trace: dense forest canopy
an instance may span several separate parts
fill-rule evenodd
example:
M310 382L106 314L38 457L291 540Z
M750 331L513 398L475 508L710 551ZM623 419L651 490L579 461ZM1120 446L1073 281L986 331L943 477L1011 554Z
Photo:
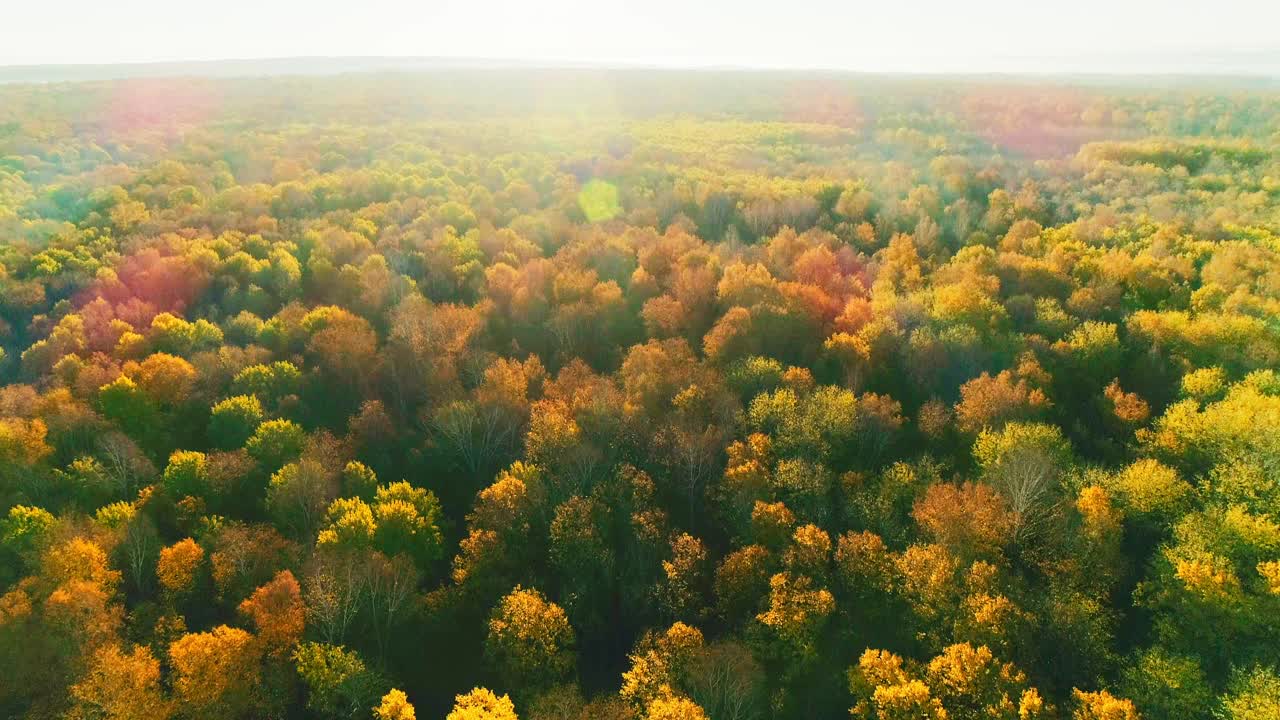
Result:
M0 716L36 718L444 718L451 720L749 720L852 717L858 720L1273 720L1280 716L1280 91L789 73L457 69L431 72L247 79L181 78L0 86Z

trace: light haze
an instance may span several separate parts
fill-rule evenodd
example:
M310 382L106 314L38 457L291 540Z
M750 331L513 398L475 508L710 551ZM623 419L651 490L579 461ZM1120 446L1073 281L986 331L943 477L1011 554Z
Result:
M0 65L51 64L92 64L287 57L437 57L666 66L734 66L780 68L825 68L880 72L1070 72L1280 74L1280 3L1263 0L988 0L984 2L816 0L649 0L636 2L623 0L227 0L197 3L162 0L2 0L0 12Z

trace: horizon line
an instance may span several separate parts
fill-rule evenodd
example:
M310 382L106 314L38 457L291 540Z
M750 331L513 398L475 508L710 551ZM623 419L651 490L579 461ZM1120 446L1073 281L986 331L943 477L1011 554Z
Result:
M761 72L807 72L880 76L884 75L930 77L1011 77L1160 78L1280 80L1280 68L1213 68L1211 64L1197 68L1073 69L1069 67L1022 67L1015 69L971 69L965 70L884 68L879 69L821 64L756 63L727 61L653 60L503 57L498 56L400 55L287 55L244 57L131 60L91 62L0 63L0 74L44 70L52 71L163 68L178 66L203 66L319 62L340 66L345 64L382 63L388 67L342 69L338 67L308 74L326 75L377 70L394 71L396 64L432 63L442 66L460 65L450 69L563 69ZM1050 64L1068 60L1069 56L1010 56L1005 58L991 57L989 61L1011 63ZM1246 56L1271 55L1267 50L1228 51L1222 56L1223 51L1193 50L1182 53L1182 58L1216 52L1219 61ZM1114 55L1136 61L1149 53ZM961 62L983 62L978 58L963 58ZM1280 63L1280 50L1273 61Z

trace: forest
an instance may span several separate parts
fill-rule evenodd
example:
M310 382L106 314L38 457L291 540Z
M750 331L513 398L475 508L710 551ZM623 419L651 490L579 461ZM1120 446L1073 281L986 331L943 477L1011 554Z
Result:
M1280 717L1280 88L1264 86L782 72L466 68L303 77L133 79L0 85L0 717L129 720L287 718L409 720L1275 720Z

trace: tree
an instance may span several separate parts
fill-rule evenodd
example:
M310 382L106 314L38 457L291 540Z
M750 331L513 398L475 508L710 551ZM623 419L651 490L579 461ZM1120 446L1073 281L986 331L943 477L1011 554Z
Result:
M1140 720L1139 714L1131 701L1114 697L1105 690L1094 692L1085 692L1073 688L1073 696L1076 702L1076 707L1072 714L1072 720Z
M246 443L245 448L254 459L265 469L274 471L295 458L302 452L305 439L305 431L291 420L279 419L261 423Z
M126 365L126 373L130 374L137 385L150 399L162 406L176 407L190 400L199 372L185 359L163 353L156 353L149 356L140 363L133 372L129 372L131 368Z
M886 651L869 649L861 655L857 666L849 670L849 687L857 702L850 710L852 717L869 720L906 720L910 718L919 718L923 720L944 720L947 716L938 699L933 697L927 685L920 680L910 678L904 670L902 658Z
M174 673L173 691L182 713L201 718L244 717L250 714L255 701L254 692L259 682L258 651L251 635L243 630L221 625L211 631L182 635L168 650Z
M1202 405L1192 398L1171 404L1151 427L1138 433L1139 442L1155 457L1166 461L1183 472L1194 475L1209 470L1215 463L1236 461L1253 462L1263 466L1273 466L1280 454L1274 442L1276 410L1280 407L1280 397L1273 392L1266 392L1257 384L1245 381L1231 386L1222 400Z
M1210 678L1225 678L1232 666L1269 661L1275 631L1265 619L1273 602L1263 558L1271 557L1273 547L1280 541L1280 528L1270 518L1255 516L1239 505L1229 508L1211 507L1185 515L1173 529L1172 537L1155 556L1150 572L1135 597L1153 612L1165 648L1181 655L1196 655Z
M280 361L267 365L262 364L249 366L237 373L232 382L232 391L237 396L251 395L258 398L265 407L275 408L287 396L294 395L299 391L301 382L301 372L294 364L284 361Z
M796 528L783 558L784 564L790 572L800 575L804 575L822 581L828 578L832 554L832 543L829 535L819 527L810 524Z
M671 617L683 619L694 619L705 611L704 597L708 581L707 550L701 540L685 532L672 537L670 545L671 551L670 558L662 562L664 577L658 591L662 604Z
M55 469L55 474L68 485L72 499L79 507L95 509L124 496L128 489L121 476L111 472L97 458L90 456L83 456L73 461L65 471Z
M511 413L509 408L482 405L470 400L459 400L435 410L432 422L442 440L449 444L457 454L463 467L472 475L479 476L495 465L500 465L502 458L509 454L518 441L519 431L524 420L523 413Z
M831 472L824 466L797 457L778 461L771 478L771 490L785 502L787 507L795 512L800 520L815 524L826 524L830 513L830 497L834 479Z
M925 667L925 680L934 690L949 716L958 719L1000 717L1017 718L1043 716L1044 710L1037 691L1027 685L1025 675L1011 664L999 662L985 645L976 647L965 643L948 646Z
M149 336L154 348L159 352L188 357L196 351L215 349L223 344L224 338L221 329L204 319L199 319L192 323L165 311L157 315L152 319Z
M689 330L690 319L688 310L679 300L668 295L662 295L647 300L642 307L641 314L646 331L650 338L660 340L680 336L685 336Z
M759 610L762 600L768 595L771 563L768 551L760 545L750 545L728 554L717 569L714 584L718 612L727 620L734 624L739 624L754 617Z
M404 555L388 556L374 552L366 559L364 597L379 650L384 656L394 633L404 619L420 581L420 574L412 559Z
M811 578L784 573L771 576L768 607L755 618L777 644L775 651L781 657L786 673L799 672L803 667L817 658L819 640L823 629L835 609L834 597L828 590L816 586Z
M957 605L961 589L958 584L957 574L961 563L945 547L935 544L916 544L909 547L894 559L897 580L896 589L908 602L919 619L928 627L937 627L948 622Z
M258 397L251 395L238 395L219 402L212 407L210 419L209 434L212 441L220 448L231 449L243 446L264 419L264 412Z
M1076 387L1085 386L1100 387L1106 382L1105 378L1114 377L1119 369L1122 351L1116 325L1104 322L1086 321L1072 330L1066 338L1055 343L1053 348L1065 365L1058 380L1067 382Z
M673 686L684 680L691 661L705 645L702 633L694 627L678 622L663 632L650 631L644 634L629 657L631 668L623 673L619 695L636 713L643 712L655 700L671 693Z
M180 500L186 497L206 498L212 496L212 486L208 465L208 456L204 453L196 451L175 451L170 457L163 475L163 485L174 500Z
M771 550L781 550L791 538L797 519L784 502L765 503L757 499L751 513L751 539Z
M575 635L564 612L559 606L546 600L537 590L516 586L495 608L489 620L487 638L485 644L486 656L506 683L521 693L533 694L569 677L573 673L576 660L574 653Z
M129 653L114 645L108 645L96 651L87 672L69 691L74 702L67 717L77 720L92 718L102 718L106 720L163 720L172 714L172 708L162 691L160 681L160 665L146 646L137 646Z
M674 414L669 423L655 434L653 443L661 461L666 468L675 485L684 492L690 517L694 517L695 509L704 492L705 485L719 468L720 456L727 434L720 426L719 420L723 413L723 395L718 388L708 388L694 384L686 388L672 399Z
M42 420L6 417L0 419L0 457L6 464L15 468L31 468L53 452L53 448L46 441L48 430L47 425Z
M880 720L916 718L971 720L998 718L1005 720L1027 720L1053 717L1052 709L1044 702L1036 689L1027 685L1025 675L1011 664L998 661L985 646L955 644L948 647L918 670L898 656L883 650L867 649L849 673L849 686L857 701L851 712L856 717Z
M19 505L9 508L6 518L0 522L0 547L13 562L11 566L16 572L25 567L30 568L34 566L39 555L51 539L56 520L52 514L42 508Z
M371 385L378 362L378 336L367 320L340 308L319 308L305 315L300 324L309 335L307 350L315 365L336 388L341 388L360 397L364 396Z
M1100 591L1110 587L1117 578L1122 560L1121 538L1122 532L1121 515L1112 505L1109 494L1104 488L1091 484L1081 490L1075 504L1082 522L1081 545L1082 566L1081 573L1083 586L1096 588Z
M377 488L372 506L359 498L339 498L331 502L325 516L325 525L317 537L317 546L347 552L376 549L393 560L403 557L423 567L428 567L440 557L442 536L438 525L441 511L438 501L430 491L412 486L404 481Z
M354 460L347 463L342 472L341 479L341 493L343 497L354 497L369 502L373 500L378 484L376 475L372 469L360 462Z
M1231 680L1227 693L1223 699L1224 717L1230 720L1260 720L1273 715L1280 706L1280 679L1274 671L1261 667L1256 667L1238 671Z
M692 351L683 339L652 340L645 344L633 346L628 352L619 371L628 402L643 410L650 417L658 417L671 407L671 402L676 394L693 383L702 374Z
M582 431L572 414L571 408L562 401L545 399L534 403L529 427L525 437L526 458L540 466L562 470L560 474L572 476L567 464L576 456L575 449L580 444Z
M557 506L550 527L550 559L564 589L560 596L566 598L566 611L576 627L598 627L604 619L605 606L614 583L615 571L613 552L603 536L608 526L607 510L599 504L580 497L574 497Z
M174 596L183 596L195 589L198 578L205 556L205 550L191 538L187 538L160 551L156 572L161 587Z
M337 495L338 479L319 462L305 457L298 462L290 463L282 467L270 477L267 492L267 506L278 524L296 538L310 538L314 533L329 504Z
M416 716L414 706L408 702L405 692L392 688L382 699L379 705L374 709L373 714L377 720L415 720Z
M1014 514L1013 542L1022 543L1042 532L1052 514L1061 477L1071 462L1071 449L1059 430L1051 425L1015 422L1007 425L1000 431L982 431L973 445L974 457L987 480L1004 498L1009 510Z
M283 568L297 565L299 548L269 526L229 523L220 528L213 539L209 556L212 579L220 598L234 601L246 597L258 587L270 581Z
M445 720L518 720L513 704L507 695L497 695L487 689L477 687L468 693L456 696L454 707L448 715Z
M648 706L644 716L645 720L707 720L708 716L698 704L687 698L675 695L669 691L654 699Z
M1194 488L1179 476L1177 471L1153 459L1146 458L1134 462L1119 472L1110 485L1126 510L1135 516L1162 524L1170 524L1177 520L1191 505Z
M871 347L864 336L842 332L831 335L824 343L823 350L843 368L845 386L855 391L861 389L864 378L868 372L871 359Z
M300 587L290 570L282 570L267 584L255 590L253 594L239 605L239 612L251 620L257 632L257 637L271 656L281 657L287 655L300 640L305 626L306 608L302 600Z
M1011 538L1017 520L1009 514L1002 496L986 484L966 482L958 487L946 484L932 485L916 503L912 515L923 530L937 542L960 557L988 557L999 554L1000 550Z
M358 498L338 498L331 503L326 512L326 527L321 530L317 537L317 547L329 546L336 549L351 550L371 547L377 527L371 506Z
M1124 672L1122 687L1125 696L1131 698L1144 717L1181 717L1190 720L1209 717L1214 702L1213 693L1198 663L1193 658L1175 656L1157 647L1141 652Z
M298 674L307 690L307 707L322 717L331 718L352 717L368 713L378 699L377 677L368 670L359 655L340 646L309 642L298 645L292 655Z
M752 532L753 519L757 506L763 503L769 492L770 470L774 464L772 456L772 442L769 436L761 433L752 433L744 440L735 441L726 448L728 462L721 480L711 491L717 503L721 520L735 536L746 537Z
M114 422L131 437L136 438L154 437L158 429L159 417L158 412L152 401L140 387L131 379L122 375L110 382L101 386L98 392L97 406L106 417Z
M409 483L402 481L377 488L373 508L376 526L374 539L380 550L390 556L405 554L410 556L423 567L428 567L440 558L442 551L443 539L439 526L442 514L440 504L433 493L426 489L413 487Z
M1037 419L1051 404L1044 392L1031 386L1025 378L1019 378L1015 381L1013 373L1007 370L993 377L986 373L965 383L961 388L962 399L955 407L957 424L962 432L977 433L985 429L999 430L1002 426L1011 421Z
M761 351L761 338L751 311L742 307L732 307L722 316L705 336L703 342L703 352L710 361L722 363L733 358L755 354Z
M456 583L487 598L498 598L509 584L508 578L529 558L529 548L526 540L536 518L539 489L542 485L542 470L536 466L518 462L500 474L493 484L479 493L472 512L468 517L469 535L461 541L460 554L454 559L452 576Z
M709 717L731 720L747 720L764 715L765 693L765 672L749 648L738 642L725 641L710 644L694 654L687 664L684 682L691 700L706 711Z
M1114 379L1104 390L1104 396L1111 405L1111 411L1115 418L1128 426L1143 424L1150 416L1150 406L1144 399L1135 393L1124 391L1119 384L1118 379Z
M307 619L326 643L341 643L363 609L367 585L367 571L364 558L360 553L346 552L336 548L326 549L322 547L308 569L304 585L304 597L307 608Z
M1224 370L1219 367L1211 367L1197 369L1187 373L1181 378L1181 391L1183 395L1202 401L1210 401L1219 399L1227 385L1227 379Z
M862 594L889 591L893 586L895 570L893 558L881 537L868 531L857 533L850 531L838 538L834 561L837 577L846 589Z

